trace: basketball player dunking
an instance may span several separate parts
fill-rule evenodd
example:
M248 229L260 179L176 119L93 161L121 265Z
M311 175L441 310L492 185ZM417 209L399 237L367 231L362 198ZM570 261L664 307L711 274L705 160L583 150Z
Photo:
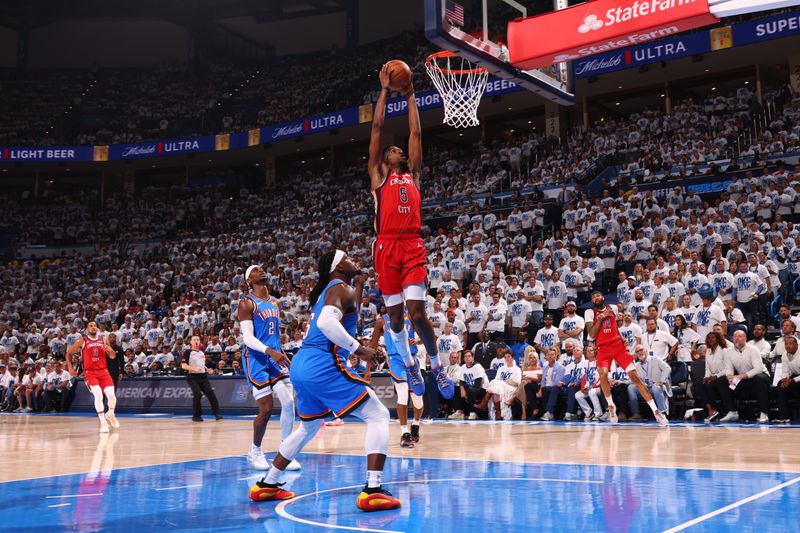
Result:
M87 386L93 395L95 408L100 421L99 433L109 433L109 427L118 428L119 424L115 416L116 397L113 381L107 369L107 358L114 359L116 354L106 339L99 335L97 324L93 321L87 324L87 333L70 346L66 353L67 370L74 377L77 373L71 362L71 356L81 350L84 373L84 379ZM108 412L104 413L103 395L105 394L108 402Z
M447 399L453 398L454 385L447 376L439 358L435 333L425 311L425 298L427 286L426 251L421 235L421 204L420 183L422 163L422 149L420 120L412 82L406 89L410 133L407 157L401 148L394 146L382 147L382 133L390 80L389 68L384 64L379 76L382 88L374 113L370 143L368 169L371 179L371 187L375 202L375 228L377 235L373 248L375 270L378 276L378 286L383 295L390 321L389 333L395 346L405 365L409 389L417 396L424 396L425 386L417 360L411 355L405 323L404 306L408 309L408 314L429 355L431 367L441 394Z
M587 320L589 336L595 339L597 368L599 372L601 388L608 404L609 421L613 424L618 423L617 409L612 397L611 388L608 378L608 373L612 361L616 361L619 367L625 369L632 383L634 383L654 414L656 421L662 426L668 425L668 420L658 409L651 393L639 377L636 371L633 358L627 350L625 342L620 335L613 310L604 303L604 297L598 290L592 293L593 313L593 320Z

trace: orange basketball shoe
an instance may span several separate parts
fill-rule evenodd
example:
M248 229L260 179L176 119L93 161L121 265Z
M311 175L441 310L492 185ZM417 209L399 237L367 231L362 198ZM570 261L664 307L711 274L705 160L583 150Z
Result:
M356 505L360 509L367 512L396 509L401 507L401 501L395 498L387 491L380 487L374 488L369 488L365 486L357 499Z
M295 494L289 491L283 490L280 485L270 485L261 481L259 481L249 489L249 496L253 501L258 502L267 501L286 500L294 498Z

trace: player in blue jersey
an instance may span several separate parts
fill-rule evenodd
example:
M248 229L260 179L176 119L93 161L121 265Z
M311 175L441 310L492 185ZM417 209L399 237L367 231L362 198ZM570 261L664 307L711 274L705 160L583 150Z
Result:
M319 260L319 280L309 296L309 301L313 307L303 345L292 360L291 377L297 396L297 411L302 421L299 427L282 443L269 471L264 478L250 488L249 495L253 501L284 500L294 498L294 493L283 489L279 483L282 473L320 429L323 418L330 416L342 417L351 414L366 422L365 448L367 456L367 480L355 503L364 512L401 508L401 502L380 486L389 440L389 412L366 382L345 368L349 353L355 353L369 365L376 352L372 348L362 345L354 338L358 320L357 305L363 289L363 280L356 267L342 250L325 253ZM356 291L349 283L356 278Z
M411 392L411 397L414 407L414 419L409 433L408 420L408 411L409 389L406 368L404 361L393 341L390 330L386 325L390 323L390 317L386 313L378 319L375 324L370 344L373 349L377 348L380 336L383 335L385 343L389 366L389 372L395 387L397 398L396 407L398 418L401 428L401 447L413 448L415 443L419 441L420 420L423 410L423 398ZM405 321L405 327L408 334L411 355L416 358L418 350L416 345L415 334L412 322L406 314Z
M258 406L258 413L253 423L253 442L247 457L252 468L259 470L267 470L269 466L261 447L262 442L273 407L273 393L279 400L281 407L280 421L281 441L285 440L292 432L295 418L294 409L294 396L289 379L289 358L281 352L280 331L280 307L278 301L270 295L267 289L267 275L261 266L253 265L247 268L245 275L250 291L240 302L237 313L243 337L242 360L246 376L252 388L252 392ZM289 466L289 470L300 470L300 465L295 461Z

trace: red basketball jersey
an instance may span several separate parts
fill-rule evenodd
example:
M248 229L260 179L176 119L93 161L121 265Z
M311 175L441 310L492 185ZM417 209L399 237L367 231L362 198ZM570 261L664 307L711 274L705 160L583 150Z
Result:
M101 371L107 369L107 365L105 349L105 341L101 336L92 341L88 336L84 336L84 344L82 352L83 356L84 371Z
M595 342L598 347L616 344L622 342L621 339L616 321L616 317L612 311L609 317L605 318L603 320L595 338ZM598 310L592 309L595 314L595 318L599 316ZM610 312L611 310L607 305L606 307Z
M421 195L411 173L399 174L391 169L383 184L373 191L375 203L375 229L378 236L414 235L419 237L421 230Z

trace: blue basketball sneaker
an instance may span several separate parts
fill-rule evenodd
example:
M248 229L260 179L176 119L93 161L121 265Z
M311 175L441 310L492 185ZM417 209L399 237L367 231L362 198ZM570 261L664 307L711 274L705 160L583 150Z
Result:
M425 390L425 385L418 362L415 357L413 366L405 366L407 377L407 382L409 387L414 394L418 396L424 396Z
M450 378L447 375L442 364L437 367L432 369L439 390L443 397L448 400L453 397L455 392L454 385Z

